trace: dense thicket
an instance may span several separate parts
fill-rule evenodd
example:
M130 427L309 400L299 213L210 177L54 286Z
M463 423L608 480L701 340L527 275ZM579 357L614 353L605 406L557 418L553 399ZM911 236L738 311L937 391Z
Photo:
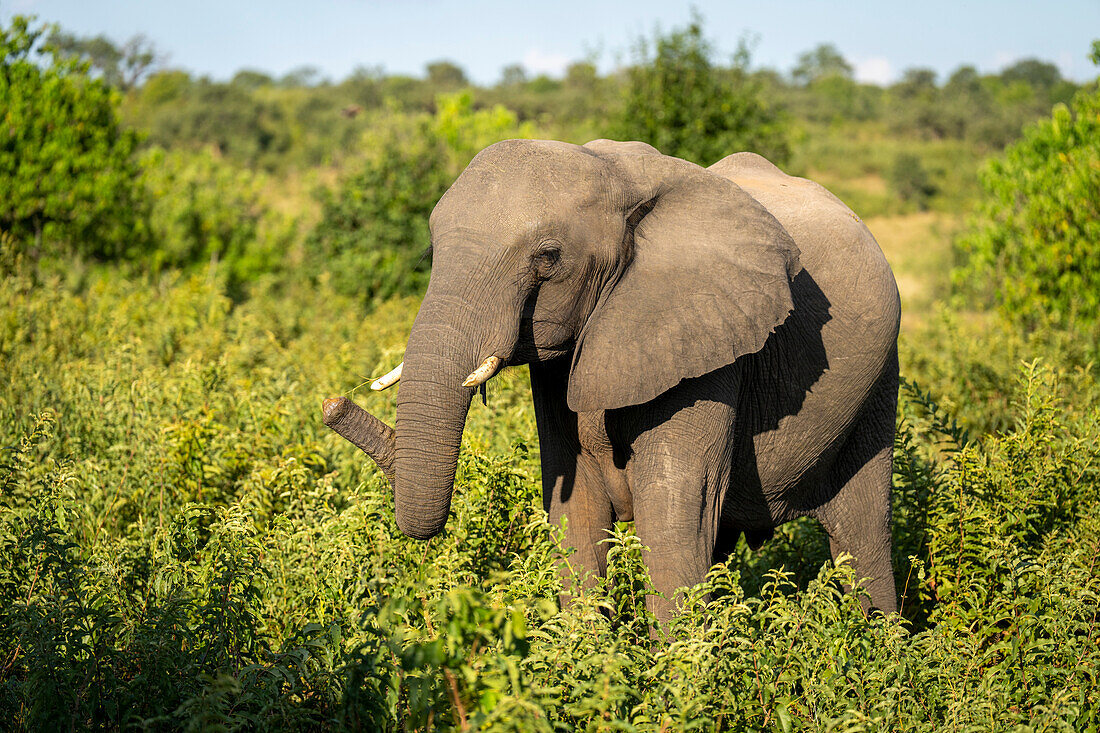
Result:
M17 16L10 26L0 30L0 228L39 252L44 248L60 242L79 252L96 257L119 257L142 247L138 169L133 156L137 135L119 126L115 92L100 81L88 78L86 64L64 58L50 46L42 46L44 30Z
M787 164L790 153L788 125L780 113L764 97L761 84L748 74L749 53L743 44L737 66L720 75L713 65L713 50L703 36L700 22L697 17L688 27L654 39L652 50L646 42L640 42L634 65L627 69L624 103L610 124L608 137L621 140L639 140L650 144L665 153L708 166L735 151L747 150L759 153L781 166Z
M1069 106L1057 104L1050 119L1043 119L1026 128L1023 137L985 167L981 177L984 196L968 233L958 241L958 255L964 263L954 274L961 291L983 297L996 304L1005 316L1031 330L1048 321L1061 329L1078 326L1095 338L1100 317L1100 252L1096 249L1100 238L1100 89L1079 91Z
M0 350L10 372L0 391L0 430L7 436L0 477L0 717L17 728L184 727L550 730L902 729L977 728L1008 731L1018 724L1087 730L1100 711L1096 557L1100 548L1097 414L1059 406L1048 370L1032 366L1020 376L1012 431L968 443L918 391L905 392L896 454L895 561L904 600L900 619L867 618L839 585L851 572L829 565L827 541L814 523L787 525L757 554L743 545L684 600L682 613L651 644L642 600L648 589L635 538L621 528L607 579L559 611L558 550L540 507L534 428L525 374L506 372L472 413L448 529L426 544L403 538L395 526L390 493L380 473L317 423L318 396L378 372L401 351L416 301L392 301L370 325L355 317L352 302L325 288L233 304L224 293L198 279L162 280L155 288L108 278L94 282L87 298L8 260ZM373 408L392 420L392 398L377 396Z
M465 89L461 68L437 61L423 80L365 70L333 85L305 67L279 79L246 70L226 84L161 70L140 83L147 46L134 42L132 63L93 40L55 35L58 52L35 60L28 52L41 32L20 18L1 32L5 111L0 160L23 179L11 198L56 199L53 228L0 217L0 726L6 729L279 730L1091 730L1100 727L1100 433L1100 403L1085 324L1095 323L1096 164L1096 91L1083 90L1067 109L1070 88L1049 65L1024 61L989 77L961 70L942 87L920 70L887 89L856 83L835 48L808 51L791 78L706 63L704 88L758 92L786 111L792 167L824 181L862 214L894 214L871 228L958 211L979 191L971 173L1028 119L1045 117L989 167L977 217L957 248L964 274L1001 298L999 311L929 311L901 334L903 384L895 445L894 560L902 613L868 617L841 585L855 581L846 564L833 565L821 527L808 519L785 525L757 552L743 543L682 599L680 615L661 627L644 610L650 587L630 525L615 528L606 579L591 585L557 571L564 555L542 513L536 433L526 372L505 369L470 413L447 530L426 543L399 534L385 478L318 420L321 396L348 393L392 423L394 395L366 393L361 386L400 359L426 273L426 214L475 151L503 137L596 138L626 103L629 86L659 65L601 78L590 62L574 63L565 79L529 78L515 68L493 89ZM106 176L124 195L85 188L89 147L107 156ZM697 63L701 30L671 34L672 65ZM79 135L23 117L47 99L51 115L78 111ZM125 119L149 136L138 158L107 84L126 86ZM663 107L702 103L691 87L680 101L666 85ZM897 248L899 280L923 276ZM965 125L947 124L953 103L968 114Z

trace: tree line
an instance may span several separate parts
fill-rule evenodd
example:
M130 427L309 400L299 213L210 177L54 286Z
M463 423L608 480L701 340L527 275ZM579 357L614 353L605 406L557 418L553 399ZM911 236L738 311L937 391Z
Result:
M741 126L771 125L774 114L761 116L760 99L795 120L811 123L880 122L896 134L935 139L966 139L999 149L1016 137L1024 124L1048 112L1053 104L1070 102L1079 85L1063 77L1056 64L1036 58L1021 59L994 73L982 74L973 65L962 65L942 79L930 68L908 68L895 83L880 85L856 81L853 64L827 42L801 53L788 73L751 66L751 45L742 39L729 64L716 63L717 53L703 35L701 18L697 17L685 28L637 41L628 64L602 75L592 60L573 61L559 79L545 74L531 75L518 63L504 67L496 84L475 85L460 65L446 59L428 63L420 76L386 73L382 67L360 66L342 80L327 79L316 67L302 66L280 76L245 68L225 82L167 66L163 55L142 35L118 44L103 36L79 37L54 29L48 40L64 58L87 61L91 74L125 93L122 108L123 120L146 133L147 144L165 146L212 146L235 161L271 170L322 164L356 146L373 110L434 113L438 94L470 90L475 109L502 104L519 116L568 138L589 131L635 133L628 122L639 118L631 95L663 73L670 82L668 59L675 58L680 80L691 79L686 95L705 95L703 107L673 100L680 115L702 110L704 117L742 112ZM662 127L665 132L685 122L674 114ZM701 133L715 139L712 122L703 122ZM767 152L783 154L783 145Z

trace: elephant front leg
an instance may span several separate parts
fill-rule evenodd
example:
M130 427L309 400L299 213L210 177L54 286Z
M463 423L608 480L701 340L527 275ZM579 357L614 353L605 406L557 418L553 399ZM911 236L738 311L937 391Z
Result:
M661 623L668 622L678 603L676 591L680 588L693 586L703 581L712 563L717 535L719 516L717 476L682 456L661 452L654 452L640 457L632 467L633 482L637 486L635 502L635 527L639 540L647 548L644 559L654 588L659 594L647 597L647 607Z
M628 469L634 500L635 528L640 541L647 547L645 561L654 587L661 595L647 597L647 606L662 624L672 616L677 604L676 589L693 586L703 581L713 561L721 513L721 498L729 483L734 415L733 398L715 402L714 397L735 394L736 380L713 378L687 381L666 395L659 404L652 406L634 426L638 436L632 441L633 453Z
M573 551L562 568L563 586L568 590L574 574L586 585L591 585L595 579L606 575L609 530L615 519L612 505L602 484L602 472L592 456L581 454L576 459L574 470L548 476L544 470L544 504L551 524L558 527L565 518L563 546ZM563 605L569 597L563 596Z
M596 459L582 451L578 431L578 416L566 406L566 383L569 363L567 359L547 364L535 363L530 364L532 389L540 446L544 505L551 523L557 527L565 517L566 523L563 546L573 550L561 569L564 588L569 589L574 573L589 583L606 573L607 537L614 520L614 512L603 483L603 473ZM568 596L562 596L563 605L568 602Z

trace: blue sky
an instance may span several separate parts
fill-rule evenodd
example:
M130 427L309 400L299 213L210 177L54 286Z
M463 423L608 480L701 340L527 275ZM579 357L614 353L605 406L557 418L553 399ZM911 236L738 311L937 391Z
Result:
M13 14L35 14L80 35L105 34L118 42L140 32L147 35L173 66L225 80L244 67L280 74L304 65L317 66L329 79L341 79L358 66L381 66L388 72L421 75L426 62L445 58L460 64L477 83L496 82L504 65L521 62L531 73L559 74L569 61L592 56L605 72L628 58L632 41L659 26L665 30L687 23L693 5L703 14L706 31L723 57L728 57L746 32L757 39L752 64L789 72L798 54L824 41L835 44L856 69L859 79L880 83L892 82L906 67L933 67L942 77L963 63L992 72L1019 58L1034 56L1057 63L1064 75L1082 82L1098 74L1087 58L1092 38L1100 37L1100 0L967 0L910 2L801 0L748 2L627 0L556 0L549 2L450 0L215 0L0 0L0 17L5 23Z

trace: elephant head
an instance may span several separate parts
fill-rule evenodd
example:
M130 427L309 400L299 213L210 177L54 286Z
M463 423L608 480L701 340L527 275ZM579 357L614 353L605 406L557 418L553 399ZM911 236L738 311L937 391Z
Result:
M409 536L428 539L441 531L448 515L462 431L474 391L502 365L571 357L567 402L572 411L604 410L645 403L687 378L700 376L758 350L792 309L789 281L799 271L798 250L787 232L766 210L731 181L688 162L663 155L648 145L600 140L581 146L549 141L509 140L490 146L477 155L435 207L430 219L434 268L408 342L403 365L373 386L381 389L399 379L396 435L376 421L355 423L377 435L352 441L385 446L371 451L393 482L398 526ZM350 420L334 403L326 403L326 423L330 414Z

